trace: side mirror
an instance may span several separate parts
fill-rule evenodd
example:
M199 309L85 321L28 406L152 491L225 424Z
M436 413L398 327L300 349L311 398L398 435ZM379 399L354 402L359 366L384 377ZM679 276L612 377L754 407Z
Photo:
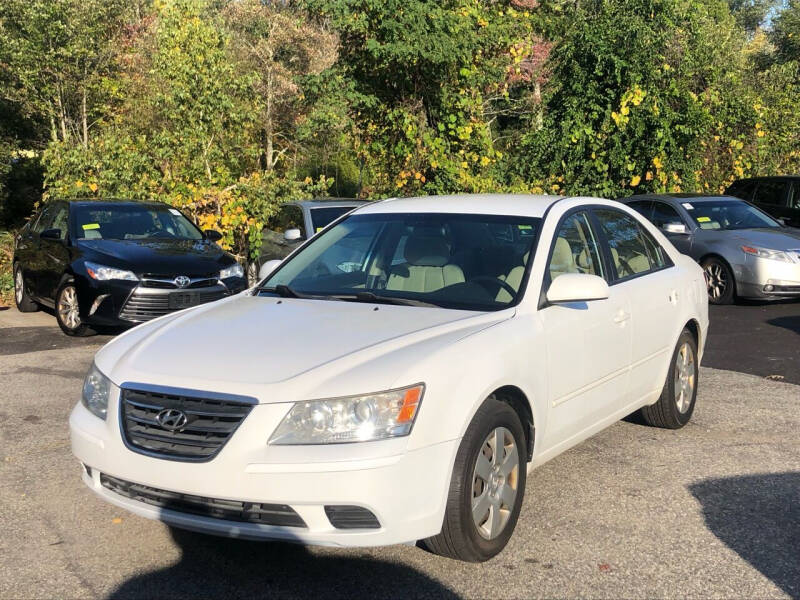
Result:
M549 303L559 303L580 302L605 299L609 297L609 287L604 279L594 275L578 273L566 273L555 278L549 287L546 296Z
M285 230L284 235L284 239L287 241L295 241L301 239L303 233L299 230L301 229L294 228Z
M681 223L674 222L664 224L662 230L667 233L680 234L684 234L688 233L687 229L685 224Z
M282 261L276 259L265 262L260 268L259 271L259 280L263 280L269 275L280 265Z
M57 228L52 228L54 229L49 229L45 230L40 233L40 239L55 240L61 241L61 230Z
M222 234L216 230L208 229L203 232L206 239L213 242L216 242L222 239Z

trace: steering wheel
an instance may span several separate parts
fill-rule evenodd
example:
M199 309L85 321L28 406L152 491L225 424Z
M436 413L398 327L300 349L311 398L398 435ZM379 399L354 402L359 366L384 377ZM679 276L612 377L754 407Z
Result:
M484 282L492 284L507 291L513 299L517 295L517 291L511 285L504 281L495 277L487 276L479 276L470 279L469 282L474 282L479 283Z

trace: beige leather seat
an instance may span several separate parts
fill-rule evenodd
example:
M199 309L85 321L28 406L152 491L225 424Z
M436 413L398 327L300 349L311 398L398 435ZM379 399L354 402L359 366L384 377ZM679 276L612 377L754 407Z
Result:
M612 247L611 252L616 267L617 273L619 277L626 277L638 273L648 271L651 267L649 259L644 255L639 253L626 259L625 262L621 261L617 249Z
M570 244L564 238L558 237L556 241L550 263L549 268L551 280L562 274L569 273L575 273L579 272Z
M446 241L439 237L432 237L414 236L407 240L404 250L404 256L406 263L394 266L390 269L386 289L421 293L432 292L447 286L464 282L465 278L462 269L458 266L450 263L450 249Z
M529 252L526 252L523 258L523 264L513 267L506 276L501 276L500 278L517 291L519 291L522 281L529 256ZM496 295L496 301L506 303L511 301L512 297L507 290L501 288Z

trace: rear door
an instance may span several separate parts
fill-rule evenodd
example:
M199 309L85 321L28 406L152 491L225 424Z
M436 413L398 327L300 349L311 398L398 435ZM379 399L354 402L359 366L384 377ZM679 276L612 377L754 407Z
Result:
M550 408L544 443L547 448L573 443L583 432L628 403L628 372L631 356L630 300L622 287L611 287L609 299L543 306L538 312L545 334L549 380L548 401ZM556 230L556 234L551 244L544 284L545 291L554 279L566 273L587 273L610 279L609 266L603 259L598 233L587 209L565 214Z
M679 329L679 305L685 301L678 269L674 267L666 252L646 229L635 217L617 209L602 207L593 211L606 242L611 262L612 279L611 288L622 291L630 299L632 340L630 374L630 402L636 404L663 386L663 369L671 357L673 340Z
M27 285L30 294L40 298L44 297L43 290L46 288L43 282L47 267L47 260L42 248L42 242L40 235L42 231L49 229L55 214L55 204L47 204L43 209L39 217L31 229L31 233L25 256L26 267L28 275Z
M788 203L787 224L794 227L800 227L800 180L793 180Z

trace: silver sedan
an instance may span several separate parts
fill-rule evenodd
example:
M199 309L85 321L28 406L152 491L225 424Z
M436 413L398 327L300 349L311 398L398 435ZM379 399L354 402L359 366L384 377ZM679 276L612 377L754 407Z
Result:
M639 212L661 229L679 251L691 256L701 264L705 272L710 302L714 304L730 304L737 298L767 299L793 297L800 298L800 229L786 227L762 211L746 202L730 196L702 196L682 194L652 195L648 194L629 197L620 200Z

